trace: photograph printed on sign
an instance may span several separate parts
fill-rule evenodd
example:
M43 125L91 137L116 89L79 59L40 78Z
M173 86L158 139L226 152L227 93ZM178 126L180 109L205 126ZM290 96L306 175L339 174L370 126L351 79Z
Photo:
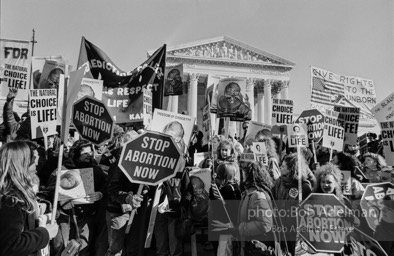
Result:
M151 130L154 131L171 135L177 144L179 148L184 153L190 142L193 131L195 120L195 118L193 117L159 109L155 109L154 112L152 121L151 126Z
M61 170L60 174L59 195L59 201L66 201L72 199L78 199L77 201L80 203L90 203L84 199L87 195L95 193L94 186L93 168L85 168L83 169L75 169L69 170L65 169Z
M266 147L265 142L253 142L251 150L255 154L255 158L256 160L264 165L268 165L268 159Z
M306 124L288 124L287 127L288 141L289 147L298 147L296 146L303 147L307 147L308 145L307 127Z
M182 64L166 68L165 72L164 91L164 96L177 95L182 95L183 93L183 64Z
M90 96L99 100L102 100L103 86L103 81L101 80L87 78L83 78L82 80L81 87L79 91L75 100L76 101L87 95L88 96Z
M246 93L246 79L230 78L224 78L219 80L218 90L217 111L218 117L229 117L234 121L240 121L251 120L251 111L249 99Z
M52 60L46 60L43 69L38 86L38 89L55 89L59 90L59 84L60 74L64 75L65 73L65 64L63 63Z
M248 125L248 126L244 141L246 143L249 141L254 141L255 139L256 134L260 131L263 130L271 131L272 126L254 121L250 121Z

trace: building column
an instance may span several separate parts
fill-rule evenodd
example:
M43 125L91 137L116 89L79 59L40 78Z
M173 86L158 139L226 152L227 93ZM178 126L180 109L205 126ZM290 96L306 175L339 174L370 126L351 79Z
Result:
M271 125L272 123L271 118L272 120L272 101L271 84L271 80L265 80L264 83L264 94L265 98L264 103L264 111L265 109L264 118L264 124Z
M254 80L252 78L248 78L247 80L246 87L246 94L248 97L248 101L250 105L251 113L251 117L253 121L254 119L255 112L254 105L255 107L254 98Z
M281 89L281 98L284 99L288 99L288 93L289 85L289 81L285 81L284 80L283 85Z
M188 111L190 116L197 118L197 107L198 87L198 82L199 74L191 73L193 74L190 74L189 91L188 92Z
M260 110L259 109L259 105L258 101L259 103L258 98L254 103L254 110L255 110L253 115L252 120L257 122L257 117Z
M257 95L257 122L262 123L264 122L264 94L260 92Z

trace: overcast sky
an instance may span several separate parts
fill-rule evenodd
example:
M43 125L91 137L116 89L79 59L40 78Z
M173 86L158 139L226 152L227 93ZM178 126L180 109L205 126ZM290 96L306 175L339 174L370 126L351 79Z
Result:
M35 56L62 55L71 65L76 66L82 36L99 47L122 69L127 71L132 69L145 60L147 51L158 48L165 43L169 46L203 39L221 36L227 36L293 62L297 64L291 73L290 94L294 100L296 113L309 108L310 86L310 66L320 67L341 75L356 76L374 80L378 102L394 90L393 81L393 0L387 0L252 0L128 0L1 0L1 38L25 40L30 40L32 36L32 28L36 30Z

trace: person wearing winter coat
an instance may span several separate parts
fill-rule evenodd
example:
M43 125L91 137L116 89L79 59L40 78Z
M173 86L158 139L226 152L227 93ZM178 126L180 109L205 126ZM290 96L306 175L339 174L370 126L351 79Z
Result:
M58 208L59 216L57 219L61 230L54 240L54 244L53 248L55 251L62 250L70 240L74 239L80 243L80 255L88 255L94 251L95 245L96 234L100 233L98 228L105 228L105 221L101 222L97 219L98 213L101 209L100 205L101 201L105 195L106 176L102 169L99 167L93 157L93 145L87 140L81 139L74 143L70 150L69 157L63 164L63 169L69 170L87 168L93 168L93 180L95 193L89 195L85 198L88 203L79 203L75 200L59 201ZM56 183L56 169L50 176L47 188L48 192L54 192ZM106 242L107 238L103 240ZM100 225L96 224L100 222Z
M34 155L27 143L22 141L6 143L0 150L0 247L0 255L18 256L37 255L38 251L46 247L51 239L56 236L58 229L58 224L51 224L47 225L45 221L37 227L36 222L39 211L33 184L33 178L35 166Z

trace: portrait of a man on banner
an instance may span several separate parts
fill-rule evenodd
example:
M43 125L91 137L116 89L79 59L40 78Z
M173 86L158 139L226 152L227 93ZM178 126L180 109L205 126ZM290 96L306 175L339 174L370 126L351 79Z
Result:
M164 96L177 95L182 95L183 93L183 65L179 65L169 68L167 68L165 72L165 81L164 92Z
M246 79L225 78L220 80L218 88L218 100L217 113L219 117L231 117L235 121L243 121L251 119L251 110L249 100L246 94Z

